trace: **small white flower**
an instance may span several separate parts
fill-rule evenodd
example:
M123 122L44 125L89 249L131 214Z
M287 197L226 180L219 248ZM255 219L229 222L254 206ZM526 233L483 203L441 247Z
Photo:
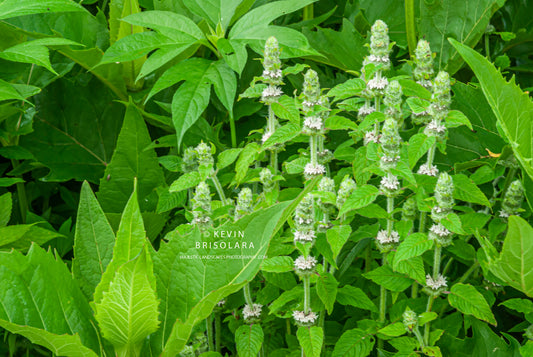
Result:
M251 318L259 318L261 314L262 309L262 305L254 303L252 308L247 304L244 306L243 311L243 316L245 320L247 320Z
M303 108L304 106L304 110L309 110L313 108L316 105L321 104L318 102L305 100L302 103Z
M292 315L295 321L298 323L306 325L310 325L314 324L317 320L318 316L315 312L311 311L310 311L306 314L305 312L301 311L293 311Z
M282 77L282 71L280 70L271 71L267 70L264 70L262 76L267 78L278 79Z
M417 117L429 115L428 111L423 111L418 113L414 112L411 114L416 117Z
M295 231L294 234L294 241L296 242L300 242L304 243L307 242L311 242L316 238L315 231L311 230L309 231L303 231L305 232L299 231Z
M221 307L225 305L226 301L227 300L224 299L220 300L217 304L218 307Z
M427 163L422 165L421 165L418 171L418 175L419 174L436 177L437 176L439 172L438 168L434 165L431 165L431 167L428 167Z
M366 105L366 104L359 108L358 113L359 116L365 116L370 114L376 111L375 107L374 107L370 105Z
M438 121L433 120L426 126L425 131L426 134L430 134L438 136L443 136L446 132L446 127L443 125Z
M321 118L317 116L309 116L311 117L306 117L304 121L304 126L310 129L318 131L323 129L323 122Z
M375 77L377 78L374 78L368 82L367 87L370 90L374 90L379 89L377 90L382 90L386 88L388 84L388 82L387 78L383 77L378 77L380 78Z
M376 63L385 63L385 64L390 62L390 58L387 56L377 56L372 54L367 57L367 58L369 62Z
M442 275L439 274L438 278L435 280L428 274L426 277L426 286L431 289L434 290L438 290L438 289L447 287L447 278Z
M389 236L388 232L385 230L380 230L378 233L376 238L380 244L398 243L400 238L398 232L394 231L393 230Z
M439 223L437 224L433 224L431 228L430 227L430 232L434 234L439 237L443 238L452 235L452 232L451 232L441 224ZM431 238L432 236L430 235L429 237Z
M262 100L264 101L268 101L269 99L276 98L280 97L283 93L281 89L279 87L273 86L269 86L263 90L262 95Z
M392 175L388 175L383 177L380 183L381 187L387 189L385 190L393 191L398 190L400 186L400 183L396 176Z
M504 218L508 218L510 216L509 212L508 212L504 210L500 210L499 217Z
M324 174L326 171L324 166L320 164L313 165L312 163L307 163L304 169L304 174L308 176L314 176L322 174Z
M269 139L272 134L273 133L269 131L265 131L261 139L261 140L263 144Z
M307 271L313 270L315 268L317 261L315 257L309 256L306 258L303 256L299 256L294 262L294 266L296 270Z
M366 145L371 142L378 143L379 141L379 136L376 136L374 132L372 131L370 131L365 134L364 143L364 145Z

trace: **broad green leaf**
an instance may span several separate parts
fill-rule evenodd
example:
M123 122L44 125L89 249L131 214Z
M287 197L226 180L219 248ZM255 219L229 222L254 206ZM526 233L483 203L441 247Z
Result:
M65 0L43 0L39 1L29 0L4 0L0 5L0 20L21 16L44 13L57 12L82 12L86 11L83 7L73 1Z
M509 227L504 242L502 251L500 255L495 261L489 262L489 268L492 273L509 285L533 298L533 276L530 274L533 269L533 228L523 219L517 216L511 216L509 219Z
M421 326L425 324L438 318L438 314L434 312L425 312L419 315L419 326Z
M416 257L421 255L433 247L433 241L427 239L427 235L423 233L413 233L407 237L404 241L402 241L398 247L397 251L394 258L394 266L396 267L401 261Z
M367 87L363 79L358 78L354 78L346 81L342 83L337 85L327 92L328 97L334 97L334 101L336 101L347 98L352 97L358 94Z
M191 171L181 176L175 181L172 184L169 189L170 192L177 192L192 188L198 185L201 181L200 174L196 171Z
M363 274L364 277L373 281L377 284L384 287L388 290L395 292L401 292L411 285L413 284L413 280L409 278L404 274L393 272L389 265L384 265L373 270L369 272Z
M111 227L104 213L92 191L89 184L85 181L82 186L78 210L74 243L74 258L72 262L72 269L74 277L78 280L83 291L88 298L92 299L94 291L112 257L113 248L115 241L115 236Z
M23 255L15 250L8 252L0 252L0 326L14 333L21 334L35 343L49 348L53 351L63 351L61 356L97 356L90 351L100 351L95 322L88 302L66 265L50 251L46 252L36 245L32 245L27 255Z
M301 128L299 123L289 122L289 123L279 128L277 128L275 132L264 142L262 147L262 151L265 151L272 147L276 145L283 144L292 140L301 134Z
M328 314L332 314L334 304L336 300L337 292L338 282L333 275L328 272L323 272L318 275L317 280L316 287L318 295L320 299L324 304L328 312Z
M393 337L397 337L402 335L406 333L407 332L406 328L403 323L404 322L398 322L391 324L384 327L378 330L378 333L388 336Z
M468 315L472 315L479 319L490 323L496 326L496 320L487 302L481 293L478 292L472 285L458 283L453 285L448 296L448 300L450 304L461 312Z
M485 32L487 26L493 14L503 5L503 1L499 0L479 0L473 1L452 0L435 2L424 1L420 3L420 11L418 29L421 34L424 34L425 38L431 45L432 51L437 52L437 58L435 62L435 67L453 74L459 70L462 64L462 60L457 51L448 43L447 39L451 37L459 41L465 47L475 47Z
M226 31L237 9L244 0L210 0L206 1L196 0L182 0L185 6L192 12L200 17L209 21L209 25L214 29L219 23L222 27L222 31Z
M326 235L327 240L331 248L333 255L333 259L336 259L342 248L350 236L352 230L349 225L342 225L340 226L335 226L327 230Z
M217 170L220 170L232 164L233 164L243 149L239 148L231 148L233 149L228 149L221 152L217 157Z
M366 206L373 202L377 198L379 191L376 187L369 185L364 185L357 187L351 195L346 201L340 210L339 215L342 215L349 212Z
M254 142L251 142L244 147L240 154L235 166L236 175L235 176L235 180L238 184L244 179L249 168L251 164L255 161L260 150L260 145Z
M13 85L5 81L0 79L0 101L9 100L24 100L24 96L23 98L20 93L15 89Z
M501 127L524 171L528 174L530 178L533 178L533 143L531 139L531 134L533 131L533 104L528 94L524 93L515 83L514 80L507 82L493 65L481 55L456 41L449 40L473 70L481 85L481 87Z
M530 300L517 298L513 298L505 301L499 304L500 307L502 305L513 310L517 311L521 313L529 314L533 312L533 302Z
M149 202L149 196L154 197L156 188L165 184L163 172L157 161L155 150L144 150L151 142L150 136L144 120L138 109L130 102L127 107L122 127L114 153L110 163L106 168L104 175L100 182L98 197L104 211L117 213L122 211L132 192L134 178L138 179L138 196L144 210L153 210L156 202Z
M335 345L333 352L332 357L364 357L368 356L371 352L375 343L374 339L372 335L360 329L355 328L347 331L343 333Z
M133 34L120 39L107 49L103 56L99 65L111 63L127 62L139 59L155 49L167 46L172 46L179 47L182 51L192 43L189 42L179 43L162 34L150 31L151 32L142 32Z
M306 357L320 357L324 336L322 328L315 326L310 327L299 327L297 331L297 337L304 352Z
M217 47L222 56L230 68L240 75L241 75L247 61L247 54L246 45L239 41L233 41L222 38L217 41Z
M470 130L474 130L470 121L462 112L455 110L451 110L445 119L446 125L448 128L457 127L463 125L467 126Z
M346 285L338 290L337 299L338 302L343 305L350 305L361 309L368 310L374 312L379 312L376 306L360 288L357 288L350 285Z
M261 346L263 342L264 336L263 330L259 324L254 324L250 325L244 324L238 328L235 332L235 342L237 350L239 356L244 357L256 357L261 349Z
M22 183L26 182L24 180L20 178L3 177L1 178L0 179L0 187L9 187L19 183Z
M409 166L412 170L420 158L426 154L430 148L435 142L435 136L428 136L422 133L412 135L409 141L408 152L409 162Z
M104 296L105 292L109 291L109 287L114 278L117 271L121 266L137 257L142 251L145 244L150 244L147 240L143 221L138 202L137 186L135 182L133 192L124 210L116 236L115 244L113 250L112 259L110 262L94 292L94 301L96 304L100 303Z
M141 349L145 338L158 329L159 322L158 301L155 288L152 262L147 248L144 248L139 256L125 263L117 269L107 291L104 291L102 300L95 304L95 317L98 322L103 337L112 343L118 356L136 356Z
M491 207L490 202L484 194L472 180L466 176L462 174L452 175L454 186L454 198L462 201L474 203L486 206Z
M12 209L12 196L10 192L8 192L0 196L0 227L2 227L6 226L9 222L11 217Z
M0 53L0 58L11 61L34 64L44 67L56 75L58 75L56 71L52 67L49 57L49 49L45 46L66 46L70 45L79 46L80 44L70 40L62 38L45 38L21 43L7 49Z
M15 249L25 251L34 243L38 245L41 245L55 238L63 237L63 235L44 228L42 228L33 224L27 224L23 225L15 225L0 227L0 250L8 250Z
M264 260L261 265L261 270L268 272L279 273L291 271L294 269L294 263L292 258L288 256L277 256Z
M401 260L393 266L394 271L408 275L411 278L419 283L423 284L426 280L426 276L424 268L424 262L421 256L416 256L418 257L413 257L405 260Z

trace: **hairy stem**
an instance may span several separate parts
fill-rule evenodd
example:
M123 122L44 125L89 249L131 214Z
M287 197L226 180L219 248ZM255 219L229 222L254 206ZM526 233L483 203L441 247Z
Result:
M245 301L248 306L253 309L253 300L252 298L249 284L246 284L243 288L243 290Z
M392 232L394 227L394 222L393 213L392 213L394 209L394 197L387 197L387 213L389 214L389 218L387 220L387 234L390 235L391 235Z
M225 206L229 204L224 193L223 187L222 186L215 173L214 172L211 176L211 178L214 184L218 194L223 206Z
M304 312L305 314L309 313L310 309L310 278L309 276L305 276L303 277L304 289Z
M415 18L415 9L414 0L405 0L405 10L406 30L409 52L410 56L412 57L414 56L414 52L416 48L416 41L417 35L416 37Z
M213 315L211 314L206 320L207 337L208 341L208 345L209 351L215 351L215 346L213 342L213 319L212 321Z
M310 138L310 155L311 163L314 167L315 166L318 164L317 153L317 138L315 135L311 135Z
M235 121L232 115L230 115L229 118L230 126L231 138L232 148L236 148L237 146L236 132Z

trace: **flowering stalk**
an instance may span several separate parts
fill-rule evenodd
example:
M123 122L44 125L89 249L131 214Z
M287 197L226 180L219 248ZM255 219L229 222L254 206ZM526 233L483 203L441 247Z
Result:
M214 169L214 160L211 146L207 144L202 142L195 149L196 156L198 161L198 170L202 179L209 178L211 179L213 183L221 201L223 206L230 204L226 197L222 186L218 178Z
M421 334L419 330L418 321L418 316L415 312L408 308L407 308L403 314L402 316L403 318L403 322L404 326L408 333L411 333L415 335L422 350L424 349L425 345L424 341Z
M319 198L317 203L322 216L321 222L319 223L318 230L322 232L326 232L331 226L330 219L330 215L334 209L334 205L329 203L324 202ZM335 185L333 180L327 177L323 177L318 185L318 191L325 193L331 193L335 194Z
M212 226L211 213L211 199L209 187L205 182L200 182L196 188L194 195L192 199L192 209L193 219L190 224L196 224L202 232L203 232Z
M347 175L342 181L338 190L336 200L336 205L339 210L339 212L346 201L351 195L357 186L354 180ZM346 214L340 215L340 223L343 224L346 219Z
M514 180L509 186L508 190L505 192L499 216L503 218L507 218L512 215L517 215L520 211L520 209L524 200L524 190L522 185L519 180Z

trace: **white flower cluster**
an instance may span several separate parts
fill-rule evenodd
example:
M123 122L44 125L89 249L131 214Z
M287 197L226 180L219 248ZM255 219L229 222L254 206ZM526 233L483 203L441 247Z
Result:
M263 144L271 137L272 133L273 132L271 132L267 130L268 131L265 131L261 139L262 144Z
M428 164L426 163L422 165L421 165L418 171L418 174L436 177L437 176L439 172L438 168L434 165L431 165L431 167L428 167Z
M438 289L447 287L447 278L442 275L439 274L438 278L434 280L429 274L426 277L426 286L431 289L434 290L438 290Z
M309 231L295 231L294 234L294 242L306 243L307 242L313 242L316 237L315 232L311 230Z
M388 191L395 191L399 189L400 187L400 183L396 176L392 175L387 175L382 178L380 184L382 192L383 191L387 190Z
M436 120L431 120L429 124L425 127L424 133L429 136L434 136L439 138L443 138L447 130L445 126L440 123L440 121Z
M243 309L243 316L245 320L256 319L260 317L262 310L262 306L263 305L254 303L252 307L249 306L251 305L246 304Z
M269 79L280 79L282 76L282 70L280 69L276 70L264 70L261 76Z
M314 165L311 163L307 163L304 169L304 174L307 176L316 176L322 174L323 174L326 172L325 167L324 165L318 164Z
M367 58L368 61L374 63L381 63L386 64L390 63L390 59L389 56L377 56L373 54L370 54Z
M359 116L362 117L366 116L376 111L375 107L371 105L364 103L366 104L359 108L358 113Z
M322 119L318 116L309 116L305 118L304 122L304 126L308 129L310 129L314 131L319 131L324 129L324 125Z
M379 142L379 136L376 136L374 132L372 131L368 131L370 132L366 132L364 140L364 144L365 146L369 144L368 143L372 142L377 143Z
M294 262L294 266L296 270L307 271L311 271L315 268L317 261L315 257L309 255L306 259L304 256L299 256Z
M431 228L430 229L430 233L432 233L437 236L443 238L448 236L452 234L449 230L442 225L443 224L437 223L439 224L433 224ZM429 238L432 239L432 235L429 235Z
M314 325L318 318L318 316L315 312L311 311L310 310L307 314L303 311L293 311L292 315L295 321L300 324L305 325Z
M398 232L393 230L389 236L388 232L385 230L380 230L377 235L376 238L379 243L383 245L383 244L398 243L400 237Z
M367 83L367 89L370 90L383 90L387 87L388 83L388 79L384 77L380 77L376 76Z
M262 95L262 101L267 102L271 102L276 99L277 99L283 94L282 90L278 87L274 86L269 86L263 90Z

